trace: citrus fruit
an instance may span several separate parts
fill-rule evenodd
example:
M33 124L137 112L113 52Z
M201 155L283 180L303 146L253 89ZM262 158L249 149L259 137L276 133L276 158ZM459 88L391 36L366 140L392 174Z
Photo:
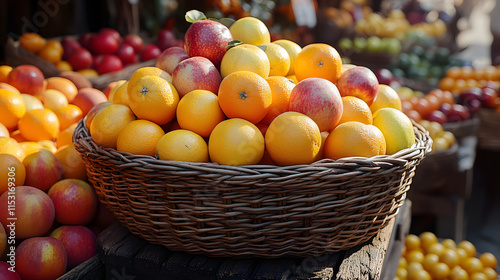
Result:
M57 137L56 142L56 147L60 148L66 145L72 144L73 142L73 137L74 131L76 128L78 124L79 123L76 123L69 126L69 127L64 130L61 131ZM90 130L90 123L88 129Z
M166 80L171 83L172 79L171 75L159 68L155 67L144 67L137 69L132 75L128 81L127 90L128 91L130 91L133 86L138 79L145 76L157 76L162 78Z
M117 139L117 150L120 151L143 155L155 156L156 152L156 147L159 140L165 133L161 127L155 123L147 120L134 120L124 126L120 132Z
M61 44L59 41L55 40L48 40L42 49L37 52L38 56L43 59L54 64L56 64L62 60L63 53L63 49Z
M24 102L25 106L26 112L31 110L34 109L43 109L44 107L42 103L39 99L34 96L27 94L22 93L21 96Z
M295 75L289 75L285 77L287 78L292 82L295 84L299 83L298 82L298 80L297 80Z
M304 79L312 77L323 78L335 83L336 83L341 73L342 61L340 56L336 49L327 44L321 43L315 43L305 46L295 58L294 67L295 76L299 82Z
M384 155L386 152L386 145L384 137L381 131L375 125L369 125L355 121L349 121L341 124L331 131L325 143L324 154L325 158L338 159L348 157L371 157L379 155Z
M209 150L209 155L212 161L220 164L236 166L245 165L250 165L259 163L263 156L264 152L264 137L258 128L252 123L246 120L239 118L232 118L221 122L214 128L209 138L208 148Z
M397 92L391 87L387 85L381 84L380 83L378 93L375 98L373 102L370 106L370 108L372 112L373 113L379 109L388 107L393 108L394 108L401 111L402 109L401 101Z
M260 20L254 17L244 17L235 21L229 28L229 29L234 40L238 40L243 42L247 44L258 45L265 44L270 42L270 34L268 29L266 25Z
M495 269L497 268L498 262L496 258L492 253L487 252L482 254L481 254L479 258L481 262L482 262L484 267L489 267Z
M85 123L87 129L90 129L90 125L92 121L96 114L109 105L113 103L110 101L105 101L107 102L102 102L92 107L86 116Z
M25 155L26 156L27 156L36 152L37 152L44 148L39 143L31 141L26 141L24 142L20 142L19 144L21 148L22 148Z
M83 116L81 109L77 106L72 104L69 104L69 105L62 107L55 111L55 113L57 116L59 120L60 126L60 131L67 129L69 126L77 122L84 117Z
M456 266L450 270L450 280L469 280L469 276L467 272L462 268L460 266Z
M0 194L1 194L8 190L9 187L16 186L21 186L25 183L26 172L25 168L22 162L16 157L10 154L2 153L4 154L0 154Z
M264 51L258 47L253 45L247 44L242 44L231 48L225 54L222 59L220 68L221 76L223 79L230 74L237 71L250 71L255 73L259 75L264 78L269 77L270 65L269 59Z
M408 234L405 239L405 247L408 251L421 249L419 248L422 246L420 245L421 243L420 239L417 235L413 234Z
M329 134L329 131L325 131L321 132L321 144L320 149L314 161L316 161L320 160L324 158L324 149L326 140Z
M475 257L477 251L473 243L467 240L463 240L459 242L458 247L464 249L469 257Z
M478 258L474 257L470 257L466 259L460 264L461 267L469 273L469 275L476 272L481 272L484 268L483 264L482 263Z
M271 158L277 165L283 165L310 164L315 160L320 150L321 144L321 133L317 124L309 117L303 114L296 112L285 112L276 117L270 124L266 132L265 137L266 150Z
M56 114L52 111L48 109L35 109L30 111L29 111L19 120L19 124L18 126L21 133L24 138L30 141L51 140L55 139L59 132L60 124Z
M278 76L271 76L266 79L270 87L272 96L272 100L269 110L261 122L266 124L270 124L274 118L284 112L288 111L291 93L295 85L292 81L284 77Z
M21 161L24 159L25 155L23 150L20 145L14 138L8 137L0 137L0 154L9 154L14 156Z
M0 121L3 125L9 129L14 129L17 125L20 118L24 115L26 111L24 101L21 95L4 89L0 89Z
M128 81L126 81L114 87L111 91L109 95L109 100L114 104L120 104L124 105L129 106L128 95L127 88L128 90Z
M179 95L173 85L164 79L158 76L145 76L138 79L128 91L128 98L130 107L134 113L138 118L152 121L160 125L166 124L174 118L179 99ZM129 85L131 84L129 80Z
M10 134L8 129L0 122L0 137L10 137Z
M433 280L434 279L439 280L446 279L450 274L450 269L445 263L439 262L435 264L434 264L429 272Z
M57 151L56 144L54 141L50 140L41 140L37 142L39 144L44 148L54 153Z
M289 71L290 65L290 57L288 53L284 48L277 44L273 43L269 43L258 46L263 48L268 58L270 63L270 67L269 76L286 76Z
M67 97L61 92L57 90L53 89L47 89L43 91L38 95L36 97L40 99L43 104L45 108L55 111L62 107L69 105Z
M268 82L263 78L255 73L248 71L238 71L230 74L225 78L222 81L219 88L218 96L220 107L227 117L232 118L240 118L245 119L255 124L261 121L269 111L269 108L272 102L272 93Z
M116 148L116 144L119 133L128 123L136 119L135 115L129 107L119 104L111 104L95 115L95 116L90 125L90 133L93 140L99 145L103 147Z
M169 132L160 138L156 148L156 152L160 160L171 160L191 162L207 162L209 158L208 149L208 145L202 137L196 133L185 129L177 129Z
M7 65L1 65L0 68L0 82L5 83L6 83L8 79L7 80L8 75L12 69L12 67Z
M373 116L373 123L383 134L386 141L386 152L390 155L407 148L411 147L415 142L415 135L412 122L405 114L398 110L393 108L383 108L376 111Z
M292 41L285 39L280 39L272 42L275 43L281 46L286 50L289 55L290 59L290 68L286 76L295 75L294 67L295 63L296 56L301 52L302 48L296 43Z
M12 92L20 94L21 92L15 87L11 85L6 82L0 82L0 89L4 89Z
M37 53L38 52L45 46L46 42L46 41L43 37L36 33L31 32L27 32L22 34L19 38L19 46L33 53Z
M367 103L360 99L356 97L352 96L347 96L343 97L342 96L343 111L342 115L337 125L343 123L350 121L357 121L366 124L372 124L373 120L372 113Z
M179 101L176 112L177 121L182 129L193 131L203 137L209 137L214 127L219 123L225 119L225 115L219 105L218 98L216 94L206 90L195 90L188 93Z
M117 90L119 86L123 85L128 80L117 80L119 81L115 81L108 84L103 92L108 98L108 100L111 100L112 92L116 91Z
M78 92L78 90L74 83L70 80L65 78L59 77L51 77L46 79L47 85L46 84L46 89L54 89L59 91L63 93L66 97L68 101L69 102L70 102L74 99Z
M73 67L71 65L68 61L61 60L55 64L56 68L60 71L73 71Z
M430 248L431 245L438 243L438 240L435 234L431 232L427 231L420 233L420 241L421 245L420 245L423 250L426 251Z

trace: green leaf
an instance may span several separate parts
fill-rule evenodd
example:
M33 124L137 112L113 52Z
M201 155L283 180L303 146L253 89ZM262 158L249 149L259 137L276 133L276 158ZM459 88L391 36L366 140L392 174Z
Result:
M265 45L259 45L256 47L258 47L264 51L265 52L267 48L267 46Z
M228 28L230 28L230 27L235 21L234 19L230 18L220 18L218 21L224 25Z
M226 47L225 46L226 51L233 47L243 44L243 42L238 40L234 40L229 42L228 43Z
M185 17L186 21L190 23L193 23L200 20L204 20L207 19L207 18L203 12L196 10L191 10L187 12L186 11Z

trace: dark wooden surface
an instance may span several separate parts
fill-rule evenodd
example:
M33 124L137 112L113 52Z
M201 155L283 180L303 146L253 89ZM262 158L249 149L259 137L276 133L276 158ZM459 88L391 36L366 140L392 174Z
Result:
M97 255L82 263L65 274L57 279L58 280L100 280L104 279L105 274L104 273L104 266L100 259L98 255Z
M170 251L162 246L151 244L132 234L121 225L115 224L102 232L98 239L99 243L99 256L106 279L146 279L150 280L159 279L233 279L237 280L248 279L313 279L317 280L330 279L393 279L402 250L402 246L410 224L410 210L411 204L408 200L400 209L400 213L383 229L374 237L364 244L355 247L335 254L298 258L258 259L213 258L204 256ZM86 278L71 278L75 279L88 279Z

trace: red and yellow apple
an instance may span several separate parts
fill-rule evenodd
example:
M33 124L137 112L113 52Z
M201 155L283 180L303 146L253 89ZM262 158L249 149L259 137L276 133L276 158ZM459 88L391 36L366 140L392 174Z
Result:
M0 279L5 280L22 280L18 273L17 273L15 268L3 261L0 261Z
M53 237L34 237L24 240L16 249L16 270L23 279L37 280L56 279L61 276L66 272L67 264L67 255L63 244L57 239Z
M24 184L30 186L35 187L43 191L47 191L51 186L62 178L62 174L63 172L62 167L58 159L53 153L46 149L42 149L25 157L23 161L26 171L26 178Z
M344 71L340 76L336 84L340 93L341 97L348 96L354 96L359 98L366 102L370 106L373 102L378 93L379 87L378 80L376 76L369 68L362 66L355 66Z
M72 103L77 106L82 110L82 116L86 116L89 111L96 105L100 103L108 101L106 95L101 91L97 89L91 88L84 88L79 90Z
M207 90L213 93L217 94L222 79L220 73L211 61L206 58L199 56L188 58L180 62L173 72L172 77L172 83L178 92L180 99L189 92L198 89Z
M35 66L31 65L20 65L12 69L7 78L8 84L12 85L22 93L33 95L39 94L43 91L44 87L44 76L40 69Z
M97 244L96 237L92 231L88 228L84 226L60 226L53 231L50 236L55 238L59 240L63 245L66 251L67 255L67 263L68 269L71 269L82 263L97 254Z
M188 58L188 56L186 52L183 48L174 46L174 47L167 48L167 49L163 51L157 59L155 66L165 71L171 75L172 75L174 70L181 61Z

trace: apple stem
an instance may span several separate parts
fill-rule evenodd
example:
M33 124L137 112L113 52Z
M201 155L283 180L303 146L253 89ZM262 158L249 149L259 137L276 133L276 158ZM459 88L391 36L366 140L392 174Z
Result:
M142 93L144 95L149 91L145 86L144 86L142 90L139 92Z
M249 96L243 91L244 92L239 93L240 95L240 99L244 99L243 100L247 97Z

